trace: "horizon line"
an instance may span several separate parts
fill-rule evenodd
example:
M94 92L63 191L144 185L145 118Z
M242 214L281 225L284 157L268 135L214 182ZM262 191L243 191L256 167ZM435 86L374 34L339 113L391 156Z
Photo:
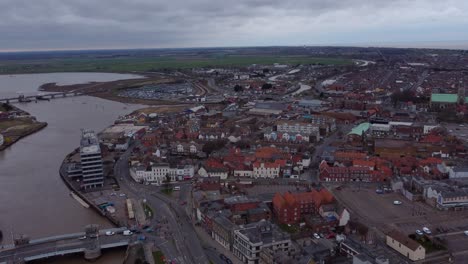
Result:
M171 50L194 49L211 49L234 48L261 48L284 47L337 47L360 48L390 48L413 49L425 49L448 50L468 50L468 40L454 40L452 41L425 41L403 42L393 42L371 43L359 43L327 44L315 44L293 45L275 45L229 46L209 46L165 47L142 47L102 48L68 48L46 49L25 49L13 50L9 49L5 50L0 49L0 53L23 53L46 52L69 52L92 51L103 51L136 50ZM429 44L445 43L444 47L428 46ZM465 47L456 47L457 45L463 43ZM417 45L418 43L424 45Z

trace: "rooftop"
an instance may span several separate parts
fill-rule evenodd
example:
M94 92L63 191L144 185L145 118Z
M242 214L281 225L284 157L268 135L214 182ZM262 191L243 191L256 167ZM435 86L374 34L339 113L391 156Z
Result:
M87 154L100 153L100 150L99 141L94 131L90 130L83 130L81 139L80 144L80 152L84 154Z
M458 94L451 94L433 93L435 94L431 94L431 102L450 103L456 103L458 100ZM465 102L468 103L468 97L465 97Z
M363 123L362 123L352 129L351 132L348 133L348 135L354 134L355 135L362 136L363 133L367 131L370 127L370 123L365 122Z
M261 222L253 223L243 226L238 232L242 234L248 238L250 242L255 243L269 244L273 242L277 242L286 240L290 240L290 235L280 230L279 227L271 223L272 222L262 220Z

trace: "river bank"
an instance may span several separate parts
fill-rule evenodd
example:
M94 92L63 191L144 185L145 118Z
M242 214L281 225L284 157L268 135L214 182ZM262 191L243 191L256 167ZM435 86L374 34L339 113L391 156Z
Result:
M0 219L0 229L4 234L2 244L13 244L12 237L23 233L33 239L81 231L87 224L97 224L102 228L110 228L114 225L107 219L90 208L85 208L70 195L70 190L61 179L58 171L65 156L78 146L82 128L99 131L112 124L116 118L145 106L118 103L90 96L80 96L62 98L55 100L13 104L41 121L46 121L47 125L39 131L21 139L11 146L0 152L0 200L9 202L0 203L0 212L5 212ZM103 73L55 73L47 74L0 75L0 98L17 97L19 93L28 96L37 95L39 85L55 82L59 85L69 85L79 83L102 82L136 78L141 76ZM126 251L119 249L110 251L100 258L98 263L103 264L121 263ZM69 264L83 264L88 263L80 256L67 256L62 258L50 259L40 263Z
M35 133L41 130L47 126L47 122L40 122L36 120L36 117L32 116L27 112L13 105L7 104L0 104L0 152L11 146L17 142L21 139L25 137Z
M140 78L136 78L104 82L94 82L78 84L62 85L55 83L48 83L42 84L39 88L40 91L49 92L67 92L74 91L89 92L91 96L122 103L149 105L172 105L177 103L167 100L158 100L122 97L118 95L119 91L126 89L130 89L140 87L146 85L169 83L175 82L178 79L158 74L146 74Z

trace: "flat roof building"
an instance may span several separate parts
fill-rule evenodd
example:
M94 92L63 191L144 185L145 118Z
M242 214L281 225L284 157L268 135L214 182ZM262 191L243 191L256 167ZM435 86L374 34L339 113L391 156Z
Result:
M103 186L104 179L103 174L103 169L101 149L99 144L99 140L93 130L82 130L82 134L80 144L80 155L82 175L83 180L82 181L81 188L85 189L101 187Z

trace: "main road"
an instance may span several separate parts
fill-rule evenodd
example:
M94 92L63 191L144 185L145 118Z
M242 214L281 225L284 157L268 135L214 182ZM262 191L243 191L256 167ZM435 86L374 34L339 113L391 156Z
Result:
M121 188L125 189L135 197L139 199L146 199L146 201L152 208L155 214L152 219L152 226L157 226L163 223L167 224L169 231L165 233L164 239L159 236L152 235L152 233L148 234L149 238L154 240L155 244L163 251L167 258L175 260L179 263L185 263L204 264L209 262L207 258L189 217L182 207L175 201L165 195L160 193L158 190L154 191L154 186L147 186L135 184L130 176L129 171L128 159L131 153L131 148L123 153L115 165L114 169L114 173L119 182ZM184 187L184 189L192 187L190 186Z

